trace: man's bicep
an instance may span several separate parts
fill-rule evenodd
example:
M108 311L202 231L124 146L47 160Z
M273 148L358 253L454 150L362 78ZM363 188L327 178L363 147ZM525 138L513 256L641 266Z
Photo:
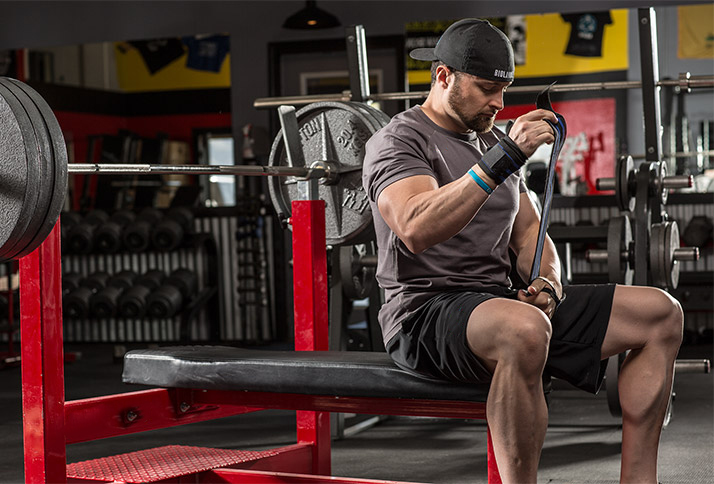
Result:
M510 245L511 249L518 254L523 247L537 235L539 227L540 219L538 211L531 198L527 192L521 192L519 199L519 209L516 215L511 236Z
M396 181L390 184L379 193L377 200L377 205L381 215L384 220L395 233L400 237L404 233L405 227L412 215L410 208L410 202L413 197L425 192L435 190L439 187L433 176L425 175L414 175Z

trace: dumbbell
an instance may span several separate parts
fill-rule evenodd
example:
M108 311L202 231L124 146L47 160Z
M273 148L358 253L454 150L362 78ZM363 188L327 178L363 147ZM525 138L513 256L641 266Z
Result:
M165 217L155 228L152 233L152 243L157 250L166 251L172 250L178 247L183 240L185 234L192 232L194 215L191 209L187 207L177 207L169 210Z
M197 279L194 272L186 269L179 269L172 272L163 284L156 291L152 292L147 301L147 315L157 318L169 318L174 316L182 309L185 302L189 300L196 293L197 285Z
M70 272L62 275L62 288L63 296L72 291L80 287L82 280L81 274L74 272Z
M139 318L143 317L146 311L146 306L149 295L159 287L164 282L166 275L161 270L151 270L137 278L135 284L121 295L118 306L118 312L120 316L128 318Z
M10 315L9 312L9 301L7 297L3 295L0 295L0 320L7 320ZM12 319L14 320L19 317L19 305L18 301L14 301ZM10 297L14 297L11 294Z
M634 159L630 156L622 156L617 160L614 178L600 178L596 180L596 189L603 191L614 190L618 208L622 211L634 211L637 189L637 171L634 166ZM693 186L693 175L680 175L666 176L667 166L663 161L655 164L651 173L649 191L651 195L656 195L662 204L666 204L669 189L688 188Z
M68 235L73 227L82 222L82 217L79 213L75 212L62 212L61 217L61 239L63 247L68 247Z
M695 261L699 259L699 249L695 247L680 247L680 239L677 223L673 221L651 224L647 248L648 266L653 286L671 289L676 289L678 285L680 269L679 261ZM590 262L603 262L608 263L609 281L625 284L633 284L633 269L635 257L633 240L629 217L623 213L621 216L611 218L608 225L608 250L591 250L586 253L586 259Z
M81 222L73 226L67 234L67 244L68 248L71 252L84 254L89 253L93 250L94 242L94 233L97 227L108 220L108 214L101 210L93 210L84 217Z
M704 247L711 241L714 236L714 225L711 218L705 215L695 215L690 220L682 234L682 240L689 246Z
M76 288L68 293L64 299L63 306L63 312L65 316L73 318L87 318L90 314L90 299L92 295L105 288L110 277L108 273L100 271L94 273L82 280Z
M126 249L132 252L141 252L146 250L149 246L151 242L151 233L153 228L157 226L163 217L161 212L152 208L146 208L140 212L133 223L124 226L122 236L122 240Z
M128 270L120 272L111 278L103 289L99 290L91 296L89 301L90 307L90 314L98 318L109 318L114 317L117 313L117 309L120 297L126 290L133 286L137 276L135 272Z
M94 236L94 245L99 252L106 253L117 253L122 247L122 231L124 227L130 225L136 218L135 214L129 210L119 210L113 214L108 220L96 228Z

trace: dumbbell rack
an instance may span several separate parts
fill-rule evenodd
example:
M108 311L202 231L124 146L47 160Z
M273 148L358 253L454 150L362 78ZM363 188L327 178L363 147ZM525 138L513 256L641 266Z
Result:
M118 317L112 318L87 318L67 319L64 324L65 340L69 342L102 342L113 343L206 340L218 340L219 306L216 302L220 269L215 240L208 234L187 235L183 247L171 253L145 252L137 254L121 253L117 254L63 255L63 267L66 272L75 272L86 275L95 270L102 270L112 273L117 273L121 270L132 269L142 273L152 269L159 269L167 273L179 267L189 268L196 271L199 283L197 295L188 303L178 315L168 319L144 318L130 319ZM205 315L199 319L200 325L192 330L192 322L198 319L205 308Z
M14 337L19 328L15 324L15 316L14 318L16 299L16 291L13 287L12 281L13 275L16 271L16 266L14 262L9 262L5 264L7 269L7 289L0 291L0 294L4 294L8 301L7 310L7 315L0 315L0 322L4 316L7 316L7 326L2 328L0 332L6 335L7 341L7 350L0 353L0 369L7 366L19 364L20 360L19 354L15 352L14 343Z

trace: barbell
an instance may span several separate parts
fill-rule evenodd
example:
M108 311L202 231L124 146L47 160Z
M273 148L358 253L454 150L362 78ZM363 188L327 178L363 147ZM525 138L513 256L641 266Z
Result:
M208 165L108 164L104 163L88 164L68 163L67 150L60 125L46 101L31 87L15 79L0 77L0 157L0 243L0 261L14 260L29 254L41 244L55 225L64 204L69 174L92 175L146 175L167 174L257 176L272 177L269 186L271 199L281 220L289 220L291 202L299 197L298 180L320 180L319 196L326 201L326 228L328 245L355 243L370 239L371 213L361 181L361 172L365 141L390 120L386 114L362 103L340 102L318 103L305 107L297 113L286 111L285 117L294 119L292 125L283 127L273 143L268 166ZM299 157L289 157L285 149L284 136L289 136L299 141L302 151Z
M302 105L325 101L332 102L347 102L352 101L351 91L346 90L340 93L332 94L323 94L296 96L285 96L257 98L252 105L257 109L266 109L278 107L282 105ZM641 81L607 81L599 82L559 84L552 86L551 92L567 92L588 91L634 89L643 87ZM687 72L680 73L678 79L662 80L655 82L656 87L676 87L687 92L695 88L705 88L714 87L714 76L692 76ZM429 91L412 91L407 92L370 93L365 100L374 102L387 101L396 101L424 99L428 96ZM531 85L529 86L509 86L508 93L513 94L539 93L549 86L545 85Z

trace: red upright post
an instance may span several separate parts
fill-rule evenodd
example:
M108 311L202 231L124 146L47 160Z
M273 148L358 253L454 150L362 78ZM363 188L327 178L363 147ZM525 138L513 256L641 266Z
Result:
M490 431L490 427L487 426L487 460L488 476L487 476L489 484L502 484L501 477L498 468L494 451L491 432Z
M295 351L320 351L328 349L328 300L325 222L325 202L321 200L294 200L292 204L293 269ZM297 411L297 439L299 443L314 443L313 472L317 474L331 475L330 434L330 421L328 412L319 412Z
M19 271L20 282L23 413L25 482L32 483L50 482L55 483L66 483L66 463L64 421L64 402L63 343L61 313L61 265L60 226L58 222L47 239L38 249L20 260Z

